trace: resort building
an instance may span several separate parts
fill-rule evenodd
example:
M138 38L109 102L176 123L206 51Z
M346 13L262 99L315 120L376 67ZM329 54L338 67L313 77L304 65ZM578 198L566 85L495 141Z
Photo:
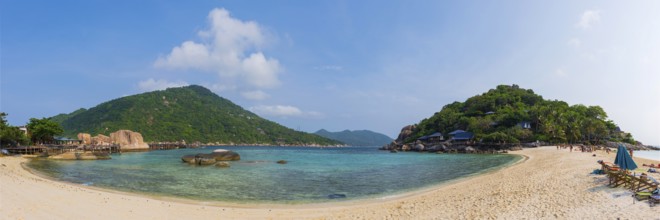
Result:
M471 132L469 132L462 130L456 130L454 131L449 133L452 141L455 142L459 142L470 141L474 136L475 135Z
M26 126L19 126L19 130L23 132L24 132L24 133L27 137L28 133L28 130Z
M435 144L444 141L444 137L441 132L436 132L432 134L427 136L423 136L417 139L417 140L421 141L426 144Z
M73 139L65 137L55 137L54 139L54 143L58 145L78 145L82 144L82 140L77 139Z

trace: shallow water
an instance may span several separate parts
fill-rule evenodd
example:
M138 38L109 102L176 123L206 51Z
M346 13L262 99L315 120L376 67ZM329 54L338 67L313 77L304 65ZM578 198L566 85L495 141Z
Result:
M634 151L634 153L633 153L635 157L639 157L648 159L660 161L660 151Z
M351 147L347 148L260 147L209 147L201 149L185 149L136 153L113 154L111 160L89 161L34 160L28 163L29 167L45 175L64 181L124 191L143 193L162 196L169 196L200 200L210 200L240 203L303 203L322 202L361 198L380 197L418 189L505 166L519 160L520 156L503 154L495 155L408 153L391 153L370 148ZM180 157L187 154L208 153L219 148L233 150L241 155L241 160L230 162L231 168L219 168L212 166L201 167L182 163ZM277 160L287 160L287 164L276 164Z

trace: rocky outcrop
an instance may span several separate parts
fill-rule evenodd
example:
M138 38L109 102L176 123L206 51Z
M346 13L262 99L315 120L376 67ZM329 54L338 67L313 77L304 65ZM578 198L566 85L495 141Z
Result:
M108 153L88 152L68 152L57 155L47 157L50 159L63 160L96 160L111 159L111 158Z
M206 154L202 153L194 155L186 155L181 157L182 162L198 165L210 165L215 164L220 161L235 161L240 160L240 155L235 152L227 150L215 150L214 152Z
M122 151L142 151L149 150L149 144L144 143L142 135L140 133L127 130L120 130L110 134L110 138L113 143L120 145Z
M87 133L79 133L77 136L78 139L82 141L82 144L86 145L90 145L92 144L91 139L91 135Z
M646 146L639 142L634 145L627 143L617 142L613 142L609 141L605 143L605 146L611 148L618 148L619 145L622 145L628 149L639 150L657 150L657 149L651 146Z
M417 144L413 147L414 152L415 151L424 151L425 147L423 144L419 143Z
M397 138L394 142L399 143L404 143L404 142L413 132L416 128L416 125L410 125L403 127L400 132L400 133Z
M91 138L91 145L108 145L112 144L112 142L111 138L105 135L99 134L98 135Z

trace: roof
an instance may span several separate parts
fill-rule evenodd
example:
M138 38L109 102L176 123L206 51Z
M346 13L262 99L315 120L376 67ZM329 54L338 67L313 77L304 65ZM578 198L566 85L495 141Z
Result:
M81 141L78 139L73 139L65 137L55 137L54 139L58 141Z
M458 129L460 130L456 130L449 133L449 135L455 135L456 134L466 132L463 130Z
M468 140L473 138L474 134L471 132L462 132L454 135L453 138L455 140Z
M490 111L485 113L487 115L496 113L494 111Z
M429 138L436 137L442 137L443 136L440 132L436 132L428 136Z
M430 137L428 136L423 136L417 139L418 140L426 140Z

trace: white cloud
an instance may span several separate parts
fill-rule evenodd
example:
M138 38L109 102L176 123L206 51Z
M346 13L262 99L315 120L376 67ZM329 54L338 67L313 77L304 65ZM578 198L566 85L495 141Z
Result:
M238 78L240 83L248 87L259 88L271 88L279 85L278 74L283 70L277 59L266 57L259 49L267 40L261 28L255 21L244 21L231 17L228 10L216 8L208 14L210 28L198 32L201 42L185 41L179 46L174 47L170 53L157 59L153 65L158 68L180 69L184 70L191 69L214 73L224 78Z
M271 106L262 105L256 106L249 108L249 110L257 114L264 116L288 117L311 117L316 118L323 117L322 113L314 111L305 112L294 106L284 105L277 105Z
M592 25L599 22L600 20L600 11L596 10L588 10L582 13L582 14L579 22L575 24L575 26L580 28L585 29L592 27Z
M576 48L581 46L581 40L577 38L573 38L568 41L568 45L575 47L576 47Z
M139 82L138 84L138 88L143 91L147 91L162 90L173 87L181 87L189 85L187 82L182 81L170 82L166 80L161 79L157 80L151 78L144 81Z
M563 69L559 69L559 68L555 70L555 75L560 77L564 77L568 75L567 74Z
M256 91L252 91L242 92L241 94L244 98L252 100L262 100L267 98L271 96L260 90L254 90Z

